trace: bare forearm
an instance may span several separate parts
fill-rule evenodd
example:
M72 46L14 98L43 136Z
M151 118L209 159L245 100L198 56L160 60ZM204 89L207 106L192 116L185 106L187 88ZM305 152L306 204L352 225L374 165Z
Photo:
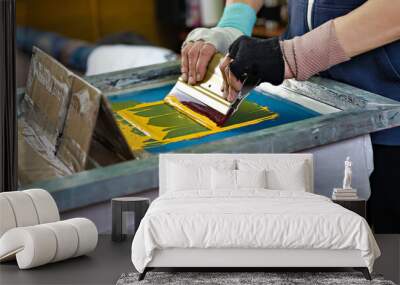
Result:
M228 0L226 1L226 5L227 5L235 3L244 3L250 6L256 11L258 12L260 10L263 5L263 1L261 0Z
M366 52L392 42L400 39L400 0L370 0L347 15L337 18L334 20L337 37L348 57L352 57Z

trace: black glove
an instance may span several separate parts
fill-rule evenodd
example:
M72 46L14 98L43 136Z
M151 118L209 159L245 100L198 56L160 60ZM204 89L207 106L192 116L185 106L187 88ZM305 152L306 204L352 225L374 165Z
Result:
M247 85L257 85L263 82L268 82L274 85L278 85L282 83L284 79L284 61L278 38L276 37L268 39L259 39L246 36L242 36L233 42L229 49L229 57L233 59L233 61L230 65L230 69L236 78Z

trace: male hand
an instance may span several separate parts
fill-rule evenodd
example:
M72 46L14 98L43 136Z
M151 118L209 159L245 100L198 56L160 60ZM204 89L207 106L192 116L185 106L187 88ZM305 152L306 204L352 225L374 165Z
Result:
M212 58L217 51L216 47L213 44L204 42L203 40L199 40L192 42L187 42L183 47L181 53L181 67L182 79L189 84L193 85L203 80L207 71L207 67Z

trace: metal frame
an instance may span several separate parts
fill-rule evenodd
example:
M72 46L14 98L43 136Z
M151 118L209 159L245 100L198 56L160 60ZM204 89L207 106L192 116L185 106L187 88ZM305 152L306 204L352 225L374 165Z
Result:
M13 191L17 190L17 138L16 115L16 95L15 62L15 0L2 0L0 3L0 122L1 126L0 143L1 152L0 177L0 192L7 191Z
M183 153L290 153L332 143L346 139L388 128L400 126L400 103L396 101L338 82L321 78L313 78L305 82L290 80L278 87L263 86L268 90L279 96L304 96L341 110L341 111L305 120L269 128L192 147L178 150ZM149 154L140 159L129 161L105 167L82 172L66 177L53 179L24 186L24 188L40 187L49 191L55 199L61 211L72 209L108 200L114 197L137 193L158 187L158 156ZM99 75L85 78L91 83L100 89L107 96L135 90L151 88L176 80L180 72L179 61Z

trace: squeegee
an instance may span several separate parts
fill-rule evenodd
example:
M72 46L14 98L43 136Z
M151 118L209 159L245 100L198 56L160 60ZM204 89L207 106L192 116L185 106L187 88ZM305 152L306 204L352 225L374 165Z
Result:
M247 86L245 85L234 102L230 102L224 98L221 88L223 84L223 77L219 67L220 62L224 59L221 54L216 54L208 65L207 71L204 79L195 85L189 85L179 78L176 84L170 92L163 100L180 112L206 127L210 128L219 127L225 124L230 117L237 111L240 105L254 86Z

